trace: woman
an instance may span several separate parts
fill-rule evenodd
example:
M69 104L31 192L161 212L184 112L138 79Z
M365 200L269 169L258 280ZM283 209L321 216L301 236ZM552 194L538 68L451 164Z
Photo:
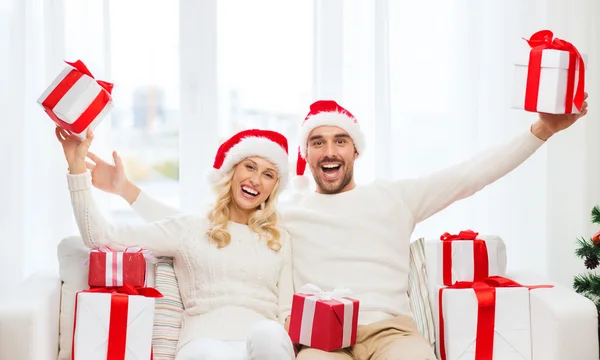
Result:
M86 246L91 247L106 245L119 249L129 246L142 246L152 251L155 256L172 256L185 310L182 316L182 324L176 360L209 359L295 359L293 347L283 325L290 313L293 290L291 267L291 248L289 234L277 226L276 202L278 192L288 181L288 164L287 141L283 135L272 131L250 130L240 132L221 145L217 152L211 177L218 200L207 216L185 215L174 215L159 221L138 225L116 225L108 223L97 209L90 192L91 178L86 166L86 156L93 139L92 131L88 131L86 140L82 141L57 128L56 135L62 145L69 168L67 178L76 220Z

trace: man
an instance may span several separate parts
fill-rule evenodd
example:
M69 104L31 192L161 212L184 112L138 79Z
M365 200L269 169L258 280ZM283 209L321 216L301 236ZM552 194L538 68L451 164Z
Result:
M295 279L296 290L310 282L325 290L331 290L338 287L349 288L360 302L359 325L356 346L331 353L309 348L301 348L297 358L301 360L395 359L404 360L432 360L436 358L430 345L419 333L412 319L408 297L409 245L414 226L455 202L470 196L507 174L521 164L554 134L567 128L587 113L587 102L583 103L581 114L563 115L539 114L537 121L527 131L504 144L489 150L463 163L418 179L391 181L378 180L368 185L357 186L354 181L354 162L365 149L365 141L357 120L351 113L333 101L318 101L311 105L309 113L302 124L296 182L302 187L307 163L316 183L316 192L300 194L299 200L282 211L285 226L292 236ZM122 195L145 220L156 220L177 212L154 201L125 179L121 159L114 153L115 167L90 154L96 165L90 164L90 168L97 172L95 186L109 192Z

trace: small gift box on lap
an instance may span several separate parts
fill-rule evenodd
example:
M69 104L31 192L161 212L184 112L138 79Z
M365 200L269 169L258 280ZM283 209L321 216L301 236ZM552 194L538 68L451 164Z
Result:
M131 247L121 251L116 251L106 246L90 250L89 261L88 286L93 287L120 287L126 284L136 287L144 287L147 279L147 258L152 259L148 251L138 247Z
M587 55L581 54L574 45L564 40L553 37L553 33L548 30L541 30L532 35L530 39L525 39L528 45L519 51L519 60L515 62L514 71L513 90L511 104L511 108L522 109L531 112L539 112L555 114L574 114L580 112L584 99L586 61Z
M119 360L152 359L152 339L154 318L155 298L163 296L158 290L151 288L137 288L127 285L120 288L99 288L78 292L76 296L72 350L72 360Z
M551 285L524 286L504 277L492 276L482 281L470 282L458 282L452 286L439 288L439 336L438 340L440 360L476 360L483 359L506 360L532 360L532 352L530 304L530 290L535 288L552 287Z
M75 62L65 62L68 64L37 100L44 110L57 125L68 132L82 139L86 138L86 131L89 127L93 131L108 114L114 106L111 94L114 84L95 79L84 63L79 60Z
M440 240L435 249L435 255L438 260L436 263L437 269L428 269L432 277L436 280L435 284L451 285L458 281L475 281L482 280L490 276L504 276L506 272L506 248L500 237L492 236L479 237L479 233L469 230L464 230L456 234L445 233L440 236Z
M299 293L294 294L289 329L289 335L292 342L325 351L333 351L352 346L356 343L356 336L358 321L359 301L348 297L352 293L345 289L336 289L330 292L324 291L312 284L306 284Z

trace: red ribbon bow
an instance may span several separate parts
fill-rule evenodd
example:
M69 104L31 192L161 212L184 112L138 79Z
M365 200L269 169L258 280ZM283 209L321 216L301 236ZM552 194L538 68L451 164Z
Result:
M462 289L473 288L477 298L478 304L475 356L475 360L492 360L493 356L495 317L496 293L496 288L520 287L524 287L530 290L540 288L552 288L554 285L543 285L525 286L505 277L496 276L492 276L480 281L470 282L457 282L453 285L439 290L439 310L438 308L440 339L440 355L442 360L446 359L444 327L443 311L442 309L443 291L447 289Z
M95 79L94 77L87 67L81 60L76 60L78 61L72 62L65 61L65 64L66 63L74 68L80 72L96 80L97 83L102 87L110 94L111 94L114 86L114 84L104 81Z
M444 241L445 240L475 240L479 234L479 233L475 232L472 230L464 230L459 232L459 234L455 235L450 234L446 232L442 235L441 235L440 239Z
M536 112L539 90L542 56L543 50L548 49L560 50L569 52L569 62L567 84L565 100L565 113L571 113L573 104L581 111L584 99L585 75L585 65L582 57L576 47L572 44L564 40L557 38L553 38L553 33L549 30L541 30L532 35L529 39L525 39L531 48L529 60L527 81L524 110ZM576 93L573 97L574 89L576 64L578 64L579 72L579 76Z
M108 341L107 360L116 360L125 359L126 351L128 311L128 305L129 295L137 295L146 297L159 298L164 296L156 289L152 288L136 288L129 284L123 286L118 288L95 288L81 291L81 292L98 293L109 293L114 295L111 298L111 305L110 312ZM72 359L74 360L74 340L76 325L76 311L75 314L72 347ZM78 296L76 296L75 303L75 309L77 309ZM151 352L151 359L153 358Z
M441 235L440 240L443 241L443 271L442 273L444 285L452 285L452 241L457 240L473 240L474 281L482 280L489 277L489 264L487 246L484 240L477 239L478 233L471 230L464 230L456 234L450 234L447 232Z

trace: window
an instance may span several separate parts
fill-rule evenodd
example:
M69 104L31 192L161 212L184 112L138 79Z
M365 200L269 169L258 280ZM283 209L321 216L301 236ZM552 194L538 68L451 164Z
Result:
M312 99L313 73L313 1L299 1L263 0L250 2L243 0L218 1L217 12L218 16L217 25L219 117L219 143L238 131L249 128L264 128L280 132L288 137L290 158L290 166L295 174L295 157L298 145L296 140L301 123L305 117ZM214 156L214 150L210 149L210 156Z
M178 145L180 120L179 99L179 10L177 1L144 0L110 1L110 65L112 78L115 82L114 98L115 106L112 115L110 140L113 147L118 150L124 163L129 179L161 201L175 207L179 207L179 166ZM121 199L112 196L110 206L114 215L122 219L133 215L127 203Z
M167 2L156 0L136 0L120 1L98 0L83 4L75 0L66 0L67 26L66 37L68 60L80 59L86 63L96 78L115 83L112 95L115 106L109 117L97 128L93 151L106 160L112 162L112 151L116 150L122 159L129 179L161 201L175 207L179 206L179 188L178 145L180 118L179 105L179 13L178 2ZM96 197L102 208L119 221L128 221L137 219L128 204L118 197L103 194L98 191Z

